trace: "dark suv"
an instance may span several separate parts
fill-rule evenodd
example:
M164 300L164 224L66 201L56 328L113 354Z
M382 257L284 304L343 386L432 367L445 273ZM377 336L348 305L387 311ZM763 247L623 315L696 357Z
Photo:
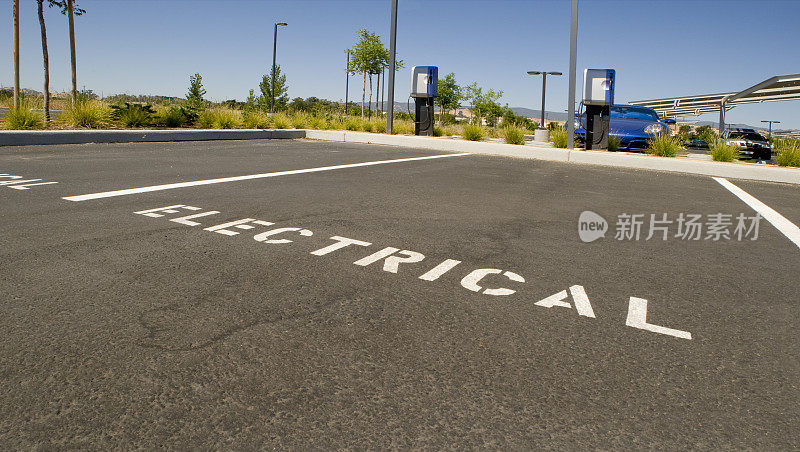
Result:
M769 141L759 133L752 129L744 129L734 128L724 131L722 138L723 143L735 146L739 149L741 158L747 158L767 161L771 160L772 154L772 150Z

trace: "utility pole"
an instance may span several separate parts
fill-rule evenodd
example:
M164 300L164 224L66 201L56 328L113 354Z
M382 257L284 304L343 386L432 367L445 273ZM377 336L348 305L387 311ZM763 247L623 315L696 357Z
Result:
M390 34L390 56L388 97L387 124L387 133L392 135L393 131L394 96L396 63L396 38L397 12L398 0L391 0Z
M568 104L568 116L566 121L567 129L567 149L574 149L574 129L576 72L577 37L578 15L578 0L572 0L571 7L570 47L569 80L567 105Z

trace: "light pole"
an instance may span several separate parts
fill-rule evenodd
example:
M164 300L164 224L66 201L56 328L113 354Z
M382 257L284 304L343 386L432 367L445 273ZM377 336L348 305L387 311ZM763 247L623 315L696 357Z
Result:
M281 22L282 23L274 23L274 38L273 55L273 59L271 79L271 95L270 112L274 112L275 90L276 66L276 60L277 38L277 30L278 26L286 26L289 24Z
M773 123L778 124L781 122L779 121L769 120L763 120L760 122L765 123L769 123L769 138L771 141L772 125Z
M562 74L561 72L549 71L551 72L541 71L528 71L527 74L530 75L542 75L543 79L542 86L542 96L541 119L541 127L545 129L545 95L546 79L546 75L554 75L561 76Z
M345 106L345 116L347 116L348 103L349 87L349 71L350 55L351 51L349 49L347 50L346 51L347 55L346 76L346 85Z
M568 92L568 97L567 101L568 109L568 116L566 121L567 141L567 149L574 149L574 136L575 93L576 77L577 38L578 16L578 0L572 0L571 5L570 36L570 54Z
M387 122L387 133L391 135L393 132L394 95L395 82L396 60L396 37L398 0L391 0L390 29L390 52L389 75Z

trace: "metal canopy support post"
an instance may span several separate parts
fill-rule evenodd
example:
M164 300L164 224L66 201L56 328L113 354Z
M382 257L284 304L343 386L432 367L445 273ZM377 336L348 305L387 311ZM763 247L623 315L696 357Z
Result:
M725 105L724 101L720 103L719 128L719 132L720 136L721 136L724 130L725 124Z
M387 133L392 135L393 131L394 96L395 82L396 60L396 38L397 10L398 0L391 0L390 36L390 57L389 76L388 99L387 122Z
M574 149L574 127L575 105L576 66L577 40L578 0L572 0L571 7L570 49L569 77L568 96L567 102L568 116L566 120L567 136L567 149Z

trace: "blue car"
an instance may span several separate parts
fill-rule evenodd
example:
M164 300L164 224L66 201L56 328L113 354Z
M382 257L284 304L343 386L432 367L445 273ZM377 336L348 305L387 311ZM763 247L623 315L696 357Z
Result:
M611 110L609 132L610 136L616 137L621 142L617 150L624 151L642 151L648 149L650 140L656 135L669 132L669 124L675 124L675 120L670 118L661 120L655 110L646 107L627 105L612 105ZM585 139L585 128L586 120L584 112L578 121L577 114L575 121L575 141L582 143Z

